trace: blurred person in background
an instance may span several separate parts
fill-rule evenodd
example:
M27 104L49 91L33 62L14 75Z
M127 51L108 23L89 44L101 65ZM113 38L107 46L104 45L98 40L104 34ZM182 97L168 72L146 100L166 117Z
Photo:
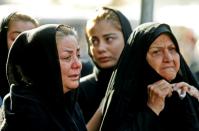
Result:
M193 51L197 41L197 36L195 32L193 31L194 30L185 26L171 26L171 28L179 44L180 49L183 56L189 67L191 66L193 59Z
M193 72L194 75L197 80L197 81L199 85L199 41L197 41L194 48L192 52L193 52L193 56L192 63L190 67L192 72Z
M20 33L27 30L32 29L39 26L39 25L38 21L34 18L28 15L21 12L13 12L6 17L2 19L1 23L0 32L0 99L4 99L2 98L8 93L10 88L9 87L8 82L6 76L6 62L9 48L11 47L13 42ZM1 106L1 102L0 104Z
M196 34L193 30L193 29L183 26L172 26L172 31L173 31L175 36L178 41L180 49L184 58L191 70L199 85L199 74L198 76L199 68L199 59L198 61L199 56L198 49L198 45L197 41L198 39Z

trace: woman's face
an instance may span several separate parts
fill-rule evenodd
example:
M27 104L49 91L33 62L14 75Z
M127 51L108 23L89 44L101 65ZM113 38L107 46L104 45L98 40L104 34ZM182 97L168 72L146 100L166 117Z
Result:
M180 65L180 59L179 54L176 50L176 48L173 42L168 35L162 34L151 44L147 53L146 59L150 66L160 75L164 78L169 81L173 80L176 76L177 72L179 71Z
M9 28L7 29L9 29L7 33L7 40L8 48L10 48L13 42L16 38L21 32L35 28L36 28L36 25L31 22L27 21L16 21L12 22L10 25L9 23Z
M61 39L60 38L57 42L57 46L59 58L60 63L61 71L63 86L64 93L68 92L69 91L78 87L79 85L80 71L81 73L82 66L81 62L79 56L80 58L80 51L78 43L75 37L70 35L68 36L66 36Z
M99 22L94 24L93 25L87 32L88 38L91 44L90 45L90 49L93 60L99 67L104 68L110 68L116 65L120 56L121 53L124 47L124 40L123 35L120 29L116 28L111 22L106 20L103 20Z

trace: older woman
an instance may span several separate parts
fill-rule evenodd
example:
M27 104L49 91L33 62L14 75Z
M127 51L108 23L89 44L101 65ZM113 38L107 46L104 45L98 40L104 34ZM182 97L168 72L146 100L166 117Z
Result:
M198 86L181 54L176 40L168 24L151 23L147 23L137 27L133 32L129 40L129 43L124 50L123 55L117 69L116 69L110 82L109 87L104 100L103 117L100 130L105 131L109 130L120 131L172 131L176 130L185 131L199 131L199 104L196 96L198 95ZM95 118L100 118L99 109L90 123L92 123ZM90 124L87 125L91 128L89 129L94 129Z

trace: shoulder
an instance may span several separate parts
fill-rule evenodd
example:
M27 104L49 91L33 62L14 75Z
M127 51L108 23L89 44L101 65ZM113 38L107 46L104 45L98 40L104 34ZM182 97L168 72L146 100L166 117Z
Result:
M80 85L86 84L90 84L88 83L93 84L96 82L96 76L93 72L92 74L87 75L81 78L80 79Z

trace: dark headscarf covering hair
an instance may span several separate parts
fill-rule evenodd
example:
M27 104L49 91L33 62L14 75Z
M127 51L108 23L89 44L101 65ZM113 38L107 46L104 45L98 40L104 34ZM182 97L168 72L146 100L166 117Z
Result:
M79 99L79 103L83 111L85 118L86 121L90 120L90 119L98 107L101 101L105 94L111 75L115 67L106 68L106 69L101 68L93 61L95 65L94 64L94 68L93 73L82 78L81 79L79 91L80 91ZM97 16L97 21L103 20L109 20L114 22L117 21L117 23L121 28L121 33L123 34L124 40L124 44L126 45L128 38L130 35L132 31L131 25L129 21L120 11L107 7L102 7L102 10L100 7L100 11L103 10L103 14L105 14L106 18L102 17L100 13L100 20L98 18L99 12L95 18L94 18L95 20ZM86 35L88 46L88 54L90 55L91 59L92 57L89 46L90 46L88 37ZM114 19L112 19L112 14L114 17ZM110 16L110 12L111 14L111 19ZM108 15L108 19L107 17Z
M8 53L7 38L8 25L10 20L12 17L16 12L12 13L6 17L2 19L0 29L0 86L1 84L0 91L0 97L4 97L9 91L9 86L6 76L6 62Z
M121 26L121 30L124 38L124 43L126 47L127 43L129 37L132 32L132 30L130 22L125 15L121 12L119 10L108 7L104 7L106 6L99 8L99 10L101 9L105 10L109 10L115 13L115 16L116 14L118 18ZM103 86L107 87L109 81L112 73L115 67L111 67L107 69L103 69L98 66L97 63L96 63L93 61L94 65L93 72L95 75L96 79L102 81L98 83L104 84L100 86L104 87ZM92 60L94 59L92 57L89 46L90 42L87 35L86 35L86 39L88 44L88 53ZM86 34L88 33L84 33ZM105 76L107 77L104 77Z
M139 126L146 131L150 130L155 131L155 128L151 128L155 124L157 128L158 123L154 124L150 123L145 129L144 124L148 125L147 124L147 116L145 113L145 118L139 117L139 111L144 112L145 109L148 109L147 104L147 86L159 80L164 79L154 70L150 67L146 60L146 55L149 48L152 43L156 38L162 34L167 34L171 39L176 47L176 49L180 56L180 69L178 72L176 77L171 83L184 81L198 88L198 86L189 68L180 52L180 50L177 41L170 28L168 24L152 23L146 23L139 26L134 30L129 39L129 43L125 48L119 62L117 69L115 69L109 84L108 90L105 97L107 102L111 100L110 104L105 103L105 110L104 108L105 113L104 120L102 123L102 130L110 129L111 126L117 125L121 125L120 122L124 120L126 116L132 113L131 118L137 119L139 121L135 126L136 121L131 121L131 125L133 125L139 129ZM195 114L193 124L197 125L198 120L198 114L192 110L198 109L196 100L193 100L193 104L189 95L186 101L191 100L187 103L190 103L192 112L191 113ZM172 94L173 99L177 99L177 103L181 101L177 95L177 93ZM176 120L176 125L173 123L175 130L176 128L177 122ZM174 108L178 104L172 105ZM176 114L170 113L168 116ZM198 130L198 127L194 128ZM135 113L138 118L136 118ZM143 124L138 124L139 122ZM180 127L177 129L181 129Z
M9 107L13 111L19 112L17 111L25 105L20 103L22 100L32 102L33 106L36 103L42 107L46 107L46 111L52 113L54 118L54 123L56 123L56 126L67 127L68 130L76 126L72 117L74 111L76 91L67 92L64 96L61 74L60 66L57 48L56 43L56 34L57 28L62 25L52 24L44 25L32 30L21 33L11 48L8 56L7 67L7 75L10 86L11 84L10 98L5 99L4 105L6 105L6 101L10 100L10 106L7 106L6 116L12 115L12 113L9 113ZM54 124L50 126L55 126ZM82 118L78 118L79 120ZM42 113L41 116L42 119Z

